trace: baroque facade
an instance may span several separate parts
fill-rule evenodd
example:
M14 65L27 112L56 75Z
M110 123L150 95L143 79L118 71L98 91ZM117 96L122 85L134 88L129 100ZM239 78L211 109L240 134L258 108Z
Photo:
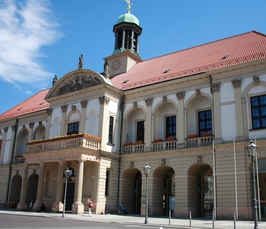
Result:
M105 58L104 72L100 73L83 68L83 56L79 60L78 69L68 73L59 79L55 77L52 88L40 92L0 116L0 141L1 145L0 164L0 204L11 208L38 211L43 202L49 211L58 212L63 211L63 203L66 180L63 173L66 168L71 169L72 174L67 183L66 210L79 215L87 210L87 198L93 198L95 205L93 210L96 214L117 212L120 200L124 202L131 214L144 214L146 198L146 179L143 168L147 162L152 167L147 178L148 190L149 215L168 215L170 209L175 217L188 217L190 210L193 217L209 217L214 213L218 219L231 219L236 211L238 219L253 219L251 164L246 148L252 138L257 144L257 178L260 216L266 218L266 42L266 35L253 31L143 61L139 55L139 38L142 32L138 19L131 13L129 8L127 13L120 16L113 29L115 36L115 47L112 55Z

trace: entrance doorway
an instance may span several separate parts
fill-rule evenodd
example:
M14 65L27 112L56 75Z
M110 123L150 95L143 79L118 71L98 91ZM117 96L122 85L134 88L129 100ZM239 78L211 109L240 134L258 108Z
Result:
M163 213L164 215L168 215L169 213L170 206L169 202L169 198L173 196L175 196L175 192L174 171L171 167L166 173L164 176L164 187L163 204ZM173 211L172 212L173 214Z
M141 204L141 186L142 188L141 174L142 173L138 172L135 177L134 182L134 206L133 213L136 214L140 214Z
M214 203L213 190L213 175L212 177L213 172L210 166L205 166L199 171L198 176L198 189L197 187L198 193L198 216L201 217L212 217L213 207Z
M72 205L74 201L74 197L75 183L67 183L66 201L66 206L65 210L67 211L71 211L72 209ZM65 183L64 185L63 194L63 198L62 203L64 203L64 199Z

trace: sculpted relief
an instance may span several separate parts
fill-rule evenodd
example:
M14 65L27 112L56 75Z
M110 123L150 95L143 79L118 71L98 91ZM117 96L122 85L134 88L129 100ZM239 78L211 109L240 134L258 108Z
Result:
M84 75L76 75L76 76L71 79L70 79L63 85L59 87L55 94L55 96L57 95L61 95L80 90L93 86L99 85L102 82L96 77L95 77Z

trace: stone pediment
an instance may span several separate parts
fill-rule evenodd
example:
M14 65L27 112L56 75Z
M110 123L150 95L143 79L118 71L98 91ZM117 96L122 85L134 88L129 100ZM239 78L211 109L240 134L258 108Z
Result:
M84 69L79 69L65 75L59 80L55 82L53 86L50 90L46 97L46 99L62 95L81 90L95 86L106 83L110 83L108 78L107 80L104 76L103 76L93 71Z

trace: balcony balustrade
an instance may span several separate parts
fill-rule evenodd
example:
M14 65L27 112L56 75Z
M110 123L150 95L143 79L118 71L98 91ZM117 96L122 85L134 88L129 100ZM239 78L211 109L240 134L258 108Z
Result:
M48 151L55 151L59 150L77 148L81 147L90 149L95 150L99 150L100 148L100 138L87 134L74 134L76 135L71 135L61 136L49 139L35 140L32 141L27 143L27 154L29 154Z
M212 143L214 136L210 135L209 136L205 136L189 138L186 139L186 148L191 148L195 147L208 146L212 145Z

